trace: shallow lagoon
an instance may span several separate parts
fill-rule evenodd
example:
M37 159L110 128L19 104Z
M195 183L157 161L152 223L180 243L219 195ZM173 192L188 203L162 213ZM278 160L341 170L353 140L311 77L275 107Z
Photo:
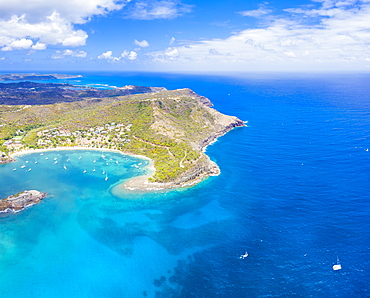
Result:
M194 253L212 245L213 241L203 238L207 225L213 226L216 220L226 219L230 215L213 201L196 202L187 195L183 196L186 191L179 191L136 194L132 192L116 197L111 194L112 187L128 178L146 173L147 160L112 152L104 152L104 159L101 151L50 151L19 156L17 162L0 167L0 174L2 178L1 197L27 189L36 189L50 194L41 203L16 214L2 215L0 229L1 261L0 266L1 296L23 297L31 295L36 297L51 297L56 293L61 297L73 296L84 297L118 296L135 297L145 295L152 296L171 275L179 262L186 261Z

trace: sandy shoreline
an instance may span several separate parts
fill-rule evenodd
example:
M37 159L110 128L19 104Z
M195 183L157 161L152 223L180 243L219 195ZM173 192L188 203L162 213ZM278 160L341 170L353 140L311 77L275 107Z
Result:
M153 183L149 182L149 178L153 176L155 172L154 161L147 156L128 153L115 149L101 148L85 147L77 146L75 147L60 147L40 149L31 149L23 150L16 152L10 154L9 156L13 158L23 155L28 154L43 152L52 151L64 151L85 150L104 151L108 151L139 158L144 159L149 161L149 164L145 167L150 173L143 175L134 177L114 187L119 189L134 190L156 190L168 188L168 185L166 188L165 183Z

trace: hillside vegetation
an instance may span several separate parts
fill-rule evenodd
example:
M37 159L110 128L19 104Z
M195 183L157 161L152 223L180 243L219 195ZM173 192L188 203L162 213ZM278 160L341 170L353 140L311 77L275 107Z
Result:
M164 90L160 92L102 98L89 98L73 102L67 102L44 105L0 105L0 144L4 144L0 150L8 153L29 148L49 148L65 146L80 146L116 149L123 152L144 155L154 160L156 171L150 181L161 182L171 182L184 175L191 177L190 172L200 165L208 161L208 157L200 150L214 139L236 126L244 126L243 122L234 117L224 115L211 108L211 104L209 100L196 94L188 89L170 91Z

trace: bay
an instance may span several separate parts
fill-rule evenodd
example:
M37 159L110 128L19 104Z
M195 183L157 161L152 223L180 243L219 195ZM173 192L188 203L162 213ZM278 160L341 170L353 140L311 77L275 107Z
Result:
M171 88L189 88L211 100L217 110L248 121L248 127L235 129L207 148L207 154L221 167L221 176L211 178L192 188L167 192L112 194L112 187L123 180L144 173L146 160L104 151L104 161L99 151L53 151L20 156L16 163L0 166L0 198L27 189L37 189L50 194L42 203L15 214L0 216L0 295L4 297L305 297L365 297L369 295L369 257L370 203L368 197L370 190L370 91L369 74L231 74L223 76L203 74L113 73L82 73L83 77L65 81L82 84L105 84L109 86L140 85ZM343 269L337 272L331 269L338 255ZM250 254L245 260L238 257L246 251ZM103 170L110 176L106 182Z

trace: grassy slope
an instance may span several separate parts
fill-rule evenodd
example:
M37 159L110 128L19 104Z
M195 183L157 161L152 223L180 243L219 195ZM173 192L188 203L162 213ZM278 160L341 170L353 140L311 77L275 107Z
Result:
M215 120L213 114L209 112L209 108L204 105L188 90L176 90L174 91L165 91L154 94L144 94L124 96L116 98L96 99L87 99L83 101L68 103L60 103L51 105L19 106L0 106L0 124L6 124L0 128L0 140L1 144L7 139L12 138L19 129L25 132L22 141L26 147L37 148L44 148L37 144L38 132L49 128L67 129L72 132L83 131L110 123L121 123L126 126L132 124L131 128L122 135L112 133L108 136L109 140L94 145L98 147L115 148L130 153L146 155L155 161L156 173L152 180L163 182L170 181L193 166L199 159L204 157L197 146L201 140L215 132ZM67 145L64 138L57 138L51 146L62 145ZM68 145L78 145L75 139L70 138ZM124 142L125 138L131 142Z

